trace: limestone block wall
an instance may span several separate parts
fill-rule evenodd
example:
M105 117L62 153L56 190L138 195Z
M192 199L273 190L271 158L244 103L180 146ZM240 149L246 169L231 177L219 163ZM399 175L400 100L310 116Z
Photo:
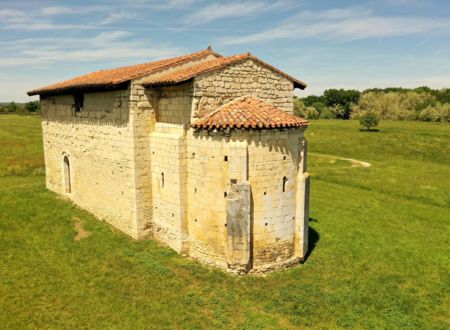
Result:
M153 206L152 201L151 168L150 135L154 129L156 121L156 110L158 98L158 91L144 89L140 84L133 81L130 87L130 127L132 131L132 137L133 143L131 147L132 156L134 164L132 180L129 183L130 187L134 190L135 196L136 221L134 222L135 228L136 238L143 238L152 233Z
M194 80L193 107L192 114L201 116L234 99L241 96L248 95L256 96L277 107L291 113L293 112L293 83L284 77L272 71L251 59L227 67L219 71L215 71L198 76Z
M188 200L188 219L190 243L188 252L191 256L204 262L226 268L227 235L226 200L230 182L230 172L232 168L232 149L225 137L211 137L205 132L194 133L193 130L189 130L187 136L187 152L188 186L187 190ZM231 176L238 180L237 174Z
M299 259L295 253L295 249L299 242L296 232L297 218L296 220L297 211L305 207L304 203L300 202L297 196L298 183L297 178L300 167L301 159L300 154L302 146L299 141L303 134L301 129L289 129L284 131L274 130L255 131L251 133L248 150L249 166L249 179L252 191L253 215L253 268L257 271L276 269Z
M76 117L73 112L74 99L72 95L50 96L41 99L43 138L47 187L51 190L68 197L78 205L110 223L131 236L136 237L136 233L133 229L136 216L136 209L135 205L136 193L131 184L134 175L133 134L129 121L129 90L85 94L83 111ZM63 161L64 156L68 157L70 168L70 193L65 190L64 165Z
M186 128L182 125L162 123L157 123L155 131L151 135L150 143L151 161L153 218L153 233L154 237L164 242L178 252L187 252L188 233L186 216L187 214L187 180L188 176L186 162Z
M304 216L297 220L297 213L304 215L305 197L299 196L298 191L305 191L299 186L298 173L302 171L302 148L303 129L290 129L286 130L256 130L234 131L228 136L221 133L195 132L187 131L187 154L188 182L187 189L188 207L189 255L204 262L224 268L235 268L239 273L246 267L242 262L246 257L246 250L250 252L250 267L255 271L265 271L280 268L300 260L303 249L301 240L304 235L300 230L305 227ZM239 194L233 193L232 185L244 186L249 182L250 196L250 228L247 233L244 227L237 225L226 211L239 216L242 212L231 205L247 205L239 200ZM238 233L234 233L226 226L234 226ZM247 234L250 238L247 245ZM234 251L229 250L234 246Z
M187 83L179 86L161 87L159 90L159 96L157 116L158 123L159 122L178 124L186 124L190 122L191 116L191 107L192 102L193 86L192 82Z

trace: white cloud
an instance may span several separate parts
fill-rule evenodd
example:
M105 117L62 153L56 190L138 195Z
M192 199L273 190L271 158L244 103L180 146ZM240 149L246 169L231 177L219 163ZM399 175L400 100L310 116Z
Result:
M100 25L107 25L135 17L136 15L133 13L124 11L120 11L118 12L113 12L109 13L109 15L98 23Z
M25 19L27 15L23 12L15 9L4 9L0 10L0 22L7 23L12 23L21 22Z
M282 9L286 10L293 6L294 2L286 0L279 0L270 2L262 1L229 2L223 3L213 3L194 13L186 17L185 23L192 24L202 24L207 23L221 19L228 18L243 17L253 15L262 12L267 12L271 10Z
M234 3L220 4L218 3L210 5L198 11L187 17L186 22L189 23L199 24L206 23L220 19L230 17L239 17L246 16L252 13L258 12L264 9L266 4L262 2L249 2L245 3Z
M79 12L72 7L54 6L50 7L45 7L40 10L41 14L45 16L49 16L65 14L71 14L77 12Z
M6 42L0 42L0 46L10 49L10 54L4 53L0 54L0 67L8 68L25 65L29 67L50 65L58 63L71 62L97 62L126 61L128 62L138 60L146 61L157 58L172 56L182 53L179 48L153 44L151 48L147 46L141 40L132 38L132 34L126 31L112 31L100 33L92 37L68 38L42 38L18 40Z
M96 28L102 25L110 24L133 16L132 11L117 11L108 6L90 5L73 7L57 6L45 7L38 9L31 9L27 11L15 9L4 9L0 10L0 29L8 30L27 31L34 31L55 30L53 31L72 29L83 29L83 30ZM76 18L93 16L91 24L75 23L66 23L66 15L77 16Z
M334 9L320 12L301 12L275 27L267 29L261 32L240 36L223 38L221 41L225 44L236 44L259 43L282 39L320 38L329 40L344 41L378 37L391 37L408 35L423 32L427 32L435 30L442 30L450 28L450 19L443 19L420 17L397 17L393 16L387 17L374 15L370 11L359 9Z

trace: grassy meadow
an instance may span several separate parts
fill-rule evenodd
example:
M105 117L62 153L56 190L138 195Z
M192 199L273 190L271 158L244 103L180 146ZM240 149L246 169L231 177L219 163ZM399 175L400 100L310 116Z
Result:
M311 191L310 254L304 264L263 277L237 277L198 264L153 241L134 241L91 215L45 189L42 142L39 118L4 115L0 117L0 329L68 329L75 328L142 329L297 329L301 328L434 329L450 329L450 123L381 122L379 132L360 131L357 121L318 120L312 122L307 134L309 141L309 171L312 176ZM76 223L81 225L92 235L76 241ZM342 158L350 158L370 163L368 168Z

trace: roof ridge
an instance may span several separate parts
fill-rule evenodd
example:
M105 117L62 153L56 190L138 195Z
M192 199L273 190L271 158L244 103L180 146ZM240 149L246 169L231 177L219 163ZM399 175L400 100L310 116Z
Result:
M144 86L163 85L181 83L200 75L219 70L226 66L244 61L249 59L286 78L292 82L294 87L298 87L302 89L306 88L307 84L287 74L253 55L249 52L233 55L229 56L211 59L211 60L196 64L188 68L184 68L158 77L148 77L143 83Z
M216 58L200 63L198 63L190 67L182 68L176 72L168 73L164 79L164 76L156 77L150 77L142 84L145 86L150 86L154 84L158 84L175 83L182 82L190 79L200 74L211 72L217 70L221 68L225 65L229 65L249 58L248 53L242 53L229 56L223 56ZM169 76L174 75L174 74L179 76L171 79L166 77ZM208 64L213 66L207 68L203 68Z

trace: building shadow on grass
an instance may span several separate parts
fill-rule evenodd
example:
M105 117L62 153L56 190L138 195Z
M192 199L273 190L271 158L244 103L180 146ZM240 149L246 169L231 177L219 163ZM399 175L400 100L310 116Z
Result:
M318 241L319 241L320 237L319 233L313 228L310 226L309 225L308 242L308 250L306 254L302 263L305 263L313 252L315 248ZM309 222L318 222L318 220L313 218L309 218Z

